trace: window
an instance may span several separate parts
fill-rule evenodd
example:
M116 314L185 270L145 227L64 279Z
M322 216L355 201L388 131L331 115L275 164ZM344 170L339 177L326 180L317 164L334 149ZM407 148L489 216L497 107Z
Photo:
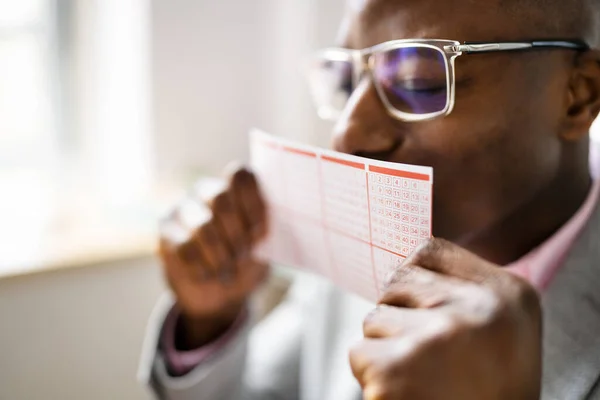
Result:
M57 4L47 0L0 0L0 184L2 195L0 199L0 219L4 228L0 228L0 238L2 232L9 236L14 234L15 227L26 225L42 220L49 209L34 204L34 199L49 198L49 191L57 170L59 139L61 83L59 77L59 44L57 38Z
M55 37L55 15L49 1L42 0L1 0L0 5L0 163L3 169L9 168L28 169L32 167L46 168L52 165L56 158L59 90L57 75L58 46Z
M124 230L122 221L135 220L131 224L154 224L153 215L142 207L149 202L144 198L152 187L149 64L149 0L0 0L0 243L4 243L0 259L0 270L46 257L59 249L55 242L62 237L90 238L86 243L98 243ZM86 244L66 246L70 249Z

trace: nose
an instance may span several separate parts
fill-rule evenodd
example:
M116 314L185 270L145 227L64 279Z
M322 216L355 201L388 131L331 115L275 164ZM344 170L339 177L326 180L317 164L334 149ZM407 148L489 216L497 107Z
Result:
M333 130L332 147L336 150L345 153L369 157L370 154L380 154L389 152L397 145L393 130L393 124L383 105L371 80L364 77L352 94L347 104Z

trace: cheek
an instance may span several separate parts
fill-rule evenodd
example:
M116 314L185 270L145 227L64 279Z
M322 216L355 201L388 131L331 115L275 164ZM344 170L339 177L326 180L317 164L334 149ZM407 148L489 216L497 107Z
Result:
M427 130L427 134L419 136L422 147L436 154L434 162L439 164L440 172L462 173L484 180L493 178L499 183L507 185L511 182L546 179L553 173L557 163L560 149L556 134L558 128L555 116L557 111L551 109L557 102L551 98L557 95L551 87L538 85L534 82L503 79L508 84L483 87L472 90L470 95L461 96L457 93L457 105L452 114L446 118L434 122Z
M438 227L449 232L448 237L462 233L453 231L470 219L471 229L490 224L528 200L556 174L560 149L552 120L540 118L546 105L541 97L510 99L502 94L489 91L489 99L465 99L450 116L419 126L419 131L409 136L405 149L414 163L433 166L435 179L435 220Z

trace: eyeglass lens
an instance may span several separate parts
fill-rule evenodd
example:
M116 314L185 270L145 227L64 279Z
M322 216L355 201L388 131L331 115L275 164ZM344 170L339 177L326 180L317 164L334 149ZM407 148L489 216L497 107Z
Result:
M379 92L394 110L409 114L420 115L443 111L446 107L448 96L448 73L446 59L441 50L423 46L412 46L393 49L386 51L374 53L371 57L371 62L375 84ZM354 67L351 61L322 58L314 62L309 73L309 81L312 93L321 117L330 118L337 116L342 111L354 89Z

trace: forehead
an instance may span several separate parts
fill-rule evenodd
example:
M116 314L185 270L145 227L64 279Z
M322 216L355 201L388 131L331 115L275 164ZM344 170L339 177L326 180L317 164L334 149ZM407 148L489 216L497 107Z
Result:
M346 17L339 36L339 43L345 47L364 48L389 40L411 38L430 38L466 41L522 40L535 37L535 32L530 32L532 24L523 24L524 11L514 13L515 2L510 0L454 0L450 1L430 0L348 0Z

